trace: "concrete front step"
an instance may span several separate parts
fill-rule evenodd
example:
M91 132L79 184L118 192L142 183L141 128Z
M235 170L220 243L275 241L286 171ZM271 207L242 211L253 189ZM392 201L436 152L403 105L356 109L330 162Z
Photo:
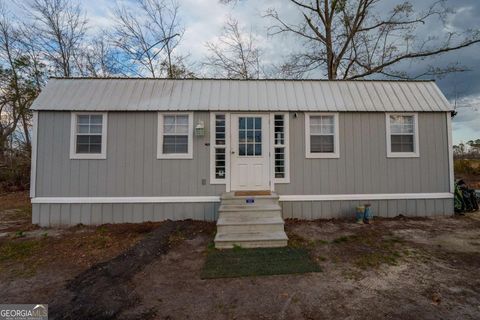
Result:
M221 195L221 201L222 205L250 205L252 206L257 205L261 205L278 204L279 196L274 193L269 196L234 196L232 192ZM250 202L253 198L253 203Z
M215 240L215 247L221 249L233 248L235 244L236 245L245 248L272 247L282 247L286 246L288 242L288 238L283 230L278 232L255 232L233 233L217 233Z
M226 205L222 203L219 208L219 212L230 212L249 211L253 212L258 211L281 211L281 206L277 203L278 204L258 205L231 205L233 204Z
M246 248L267 247L282 247L287 245L288 238L284 230L284 222L282 218L282 210L279 204L279 197L274 193L270 195L236 196L233 192L225 193L221 196L221 204L219 208L219 218L217 222L217 234L215 238L215 247L220 249L227 248L232 248L235 244Z
M222 216L218 219L217 224L217 233L238 233L261 232L284 232L284 223L281 217L277 214L276 216L268 217L258 217L252 218L252 215L243 215L230 216Z

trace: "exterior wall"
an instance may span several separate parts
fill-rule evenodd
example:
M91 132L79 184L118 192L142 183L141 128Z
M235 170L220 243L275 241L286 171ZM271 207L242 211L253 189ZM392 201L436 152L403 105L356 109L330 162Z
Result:
M339 113L340 157L337 159L305 159L305 122L303 113L297 113L297 119L290 113L290 184L275 184L275 190L281 195L305 194L309 195L342 194L408 193L427 193L446 192L450 191L448 150L446 113L418 113L419 137L419 146L420 158L387 158L385 113Z
M355 214L355 210L356 206L368 203L371 204L372 211L375 217L384 217L391 218L400 215L411 217L448 216L453 214L453 199L421 199L417 200L384 200L346 201L311 201L281 202L283 218L289 218L310 220L317 219L346 218L353 218Z
M193 137L193 159L157 159L157 112L108 112L107 160L73 160L69 158L70 138L70 112L52 111L40 111L38 115L37 150L37 163L35 177L35 197L141 197L218 196L225 191L225 185L210 185L209 112L194 112L194 127L199 119L204 122L207 134L203 137ZM380 194L411 193L446 193L450 192L449 169L448 134L446 113L418 113L420 158L386 158L385 113L339 113L340 145L340 157L336 159L305 159L305 145L304 114L291 112L290 117L290 184L275 184L275 190L281 195ZM185 203L144 203L33 203L33 222L45 226L55 225L92 224L190 219L216 220L219 202ZM368 201L282 201L284 218L299 218L303 219L334 218L352 216L356 205L369 202L376 216L391 217L401 214L411 216L449 215L453 213L453 199L382 200Z
M80 223L86 225L97 225L109 223L139 223L148 221L179 220L189 219L211 221L215 221L218 216L218 209L219 203L140 203L132 204L114 203L94 204L85 203L81 204L33 204L32 211L32 222L41 226L70 225L75 225Z
M70 137L70 112L49 112L41 111L39 115L38 124L36 197L125 197L148 196L216 196L225 191L225 185L209 185L209 147L204 144L209 141L208 135L201 137L193 137L193 159L157 159L157 112L108 112L107 159L103 160L69 159ZM194 126L199 119L204 121L207 133L209 125L209 112L194 113Z
M218 218L218 212L219 202L215 203L154 203L124 204L120 203L94 204L33 204L33 223L45 227L59 225L75 225L81 223L87 225L96 225L108 223L137 223L149 221L178 220L188 219L214 221ZM283 218L289 218L311 220L316 219L349 218L354 217L356 206L367 202L371 204L373 213L377 217L394 217L401 214L408 217L423 216L451 215L453 211L453 199L433 199L425 200L417 200L347 201L311 201L281 202Z

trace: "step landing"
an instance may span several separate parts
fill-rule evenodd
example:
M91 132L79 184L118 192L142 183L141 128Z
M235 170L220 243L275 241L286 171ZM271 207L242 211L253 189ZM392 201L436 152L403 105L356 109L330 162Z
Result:
M284 230L284 222L282 218L282 210L279 204L279 198L277 194L264 192L253 195L246 193L235 194L234 192L221 194L221 204L219 210L219 218L217 222L217 233L215 239L215 247L221 249L232 248L236 246L247 248L272 247L282 247L286 246L288 242L288 238Z

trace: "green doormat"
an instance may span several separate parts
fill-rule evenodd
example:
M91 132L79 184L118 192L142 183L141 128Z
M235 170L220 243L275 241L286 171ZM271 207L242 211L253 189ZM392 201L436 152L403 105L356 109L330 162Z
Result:
M308 250L301 248L294 248L287 247L283 248L258 248L252 249L236 248L228 250L213 250L208 253L206 262L201 275L201 279L222 278L287 274L296 274L314 272L321 272L320 267L310 258Z

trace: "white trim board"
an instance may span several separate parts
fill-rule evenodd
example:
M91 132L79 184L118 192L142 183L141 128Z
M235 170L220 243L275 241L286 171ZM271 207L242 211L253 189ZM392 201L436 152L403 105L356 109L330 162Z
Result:
M338 201L359 200L405 200L428 199L446 199L453 198L453 193L394 193L390 194L341 194L319 195L279 195L280 201L333 201L340 200Z
M32 198L31 201L34 204L62 204L117 203L192 203L215 202L220 202L220 196L175 196L169 197L164 197L40 197ZM383 194L342 194L320 195L280 195L280 202L297 201L337 201L360 200L405 200L428 199L452 199L454 194L446 192L447 193L405 193Z
M60 204L105 203L188 203L211 202L220 202L220 196L173 196L171 197L42 197L32 198L31 201L34 204L44 203L47 204Z
M38 111L33 111L32 125L31 148L31 167L30 190L30 198L34 198L36 194L36 184L37 154L38 132Z
M446 115L447 125L447 130L448 150L449 172L450 192L454 193L455 189L454 182L454 170L453 149L452 128L452 120L451 113L447 111Z

